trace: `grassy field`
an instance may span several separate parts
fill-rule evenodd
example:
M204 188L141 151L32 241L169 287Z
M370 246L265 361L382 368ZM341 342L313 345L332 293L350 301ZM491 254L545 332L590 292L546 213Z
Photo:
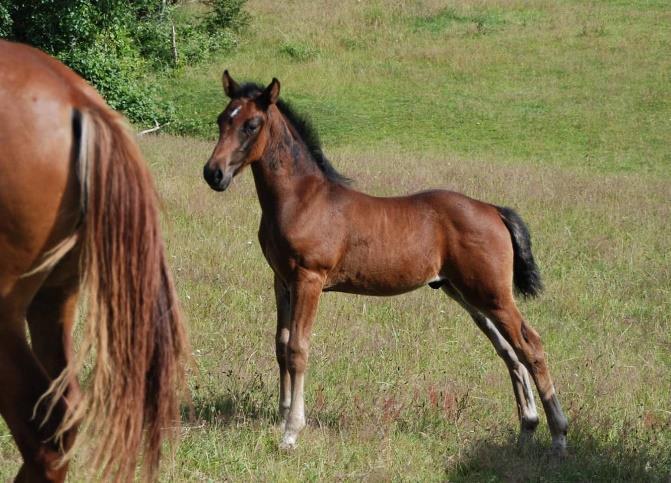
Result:
M669 474L671 449L671 338L668 321L671 310L671 241L664 227L671 214L669 181L629 175L590 175L588 171L526 166L503 166L451 156L417 156L410 165L404 157L383 157L333 150L333 161L356 180L359 188L382 195L438 186L456 189L476 197L516 207L532 228L536 253L548 288L541 298L521 304L524 312L543 337L562 402L571 421L569 458L559 467L546 458L550 438L543 421L536 446L521 456L513 446L517 425L509 378L492 348L463 311L438 292L427 289L389 299L332 294L324 295L314 332L307 396L309 424L296 451L287 455L277 450L276 375L274 356L274 310L270 275L255 238L259 214L250 173L243 174L225 194L212 193L198 175L212 143L162 136L141 143L156 174L165 205L165 226L179 290L188 317L198 369L190 377L197 417L186 424L174 463L163 475L165 481L354 480L545 481L665 481ZM0 432L0 479L9 479L18 467L18 456L5 429Z
M267 0L249 0L254 22L235 53L222 61L177 73L160 81L161 90L176 104L181 117L188 120L172 127L214 137L213 122L223 103L219 79L225 66L235 77L269 82L274 75L283 83L283 96L311 114L328 146L351 147L361 152L454 154L497 162L593 168L596 172L645 172L666 176L671 166L671 13L667 0L630 1L603 1L493 0L472 2L428 0L408 1L380 1L339 0L274 2Z
M336 294L324 295L315 328L307 397L309 423L298 450L288 455L277 451L276 372L273 352L274 314L271 276L255 238L259 215L250 173L245 173L226 194L211 193L197 174L212 144L164 137L142 143L155 167L166 204L170 246L201 372L191 378L198 418L186 431L171 477L177 480L264 480L268 479L517 481L664 480L671 469L671 335L667 321L671 310L671 240L662 228L671 215L670 183L628 175L589 176L588 172L544 167L509 167L452 157L416 157L410 165L404 157L383 157L334 151L333 161L364 190L379 194L406 192L430 186L442 186L519 209L532 228L536 252L548 287L543 297L522 304L525 314L542 334L562 400L571 422L569 459L560 467L550 465L545 455L550 438L544 425L531 455L517 455L513 442L517 425L509 378L492 348L463 311L441 294L427 288L402 297L385 299Z
M214 137L214 119L225 103L218 78L224 65L241 78L281 78L284 96L312 115L333 163L363 191L385 196L439 186L517 209L529 225L547 290L540 298L519 303L525 315L542 336L560 397L570 421L569 456L561 465L546 457L550 439L543 415L535 444L521 455L514 444L517 427L514 399L504 364L465 313L441 293L427 288L393 299L327 293L322 299L313 337L306 396L308 424L294 453L279 452L272 277L255 239L260 213L250 173L243 173L225 194L212 193L200 176L214 142L166 135L143 138L141 145L151 165L165 206L164 223L172 264L190 328L196 366L190 377L195 415L184 420L180 448L161 474L164 481L372 480L378 481L668 481L671 476L671 241L667 227L671 212L671 47L671 10L666 2L434 2L276 2L253 0L248 7L255 21L235 54L217 64L179 73L161 85L193 121L192 130ZM4 423L0 422L0 482L13 478L20 460ZM72 482L83 479L81 468L74 468Z

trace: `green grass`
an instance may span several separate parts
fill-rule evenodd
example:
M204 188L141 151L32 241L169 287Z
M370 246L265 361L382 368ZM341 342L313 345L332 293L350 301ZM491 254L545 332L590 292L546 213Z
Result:
M459 1L375 2L329 2L327 7L316 2L299 1L275 4L266 0L250 1L253 23L237 50L209 65L183 71L159 81L166 96L176 102L182 121L172 128L211 138L217 134L213 120L225 104L219 78L225 66L237 78L269 82L274 75L282 81L282 95L312 117L328 148L347 147L365 153L371 149L412 154L451 154L505 163L581 167L585 166L597 172L635 172L667 177L671 167L671 12L666 2L488 1L475 3Z
M284 96L313 117L335 165L364 191L385 196L441 186L517 210L529 224L547 291L538 299L520 302L521 310L542 336L559 395L570 421L569 456L561 465L547 458L550 438L543 415L534 446L520 454L514 444L517 425L513 395L504 364L465 313L438 291L424 289L395 298L373 298L331 293L323 296L314 330L306 393L308 424L294 453L279 452L272 276L255 238L260 215L250 172L244 172L224 195L210 190L201 178L202 167L214 145L212 141L167 136L145 137L142 143L165 205L164 224L172 266L190 329L196 366L189 377L194 413L185 418L178 451L164 466L162 481L361 481L667 481L671 474L671 240L667 227L671 216L669 68L669 11L665 2L477 2L355 2L328 2L328 8L303 1L277 3L255 0L249 6L255 23L237 52L218 64L185 71L160 85L178 104L192 131L214 137L215 117L225 102L218 77L225 66L238 78L281 79ZM21 458L0 420L0 482L13 478ZM79 457L70 481L82 481L85 457Z
M170 248L200 370L191 379L197 418L187 428L174 465L166 474L166 479L301 480L609 481L659 481L669 476L671 465L671 408L668 396L671 385L671 337L667 320L671 311L671 240L662 229L671 214L669 182L630 175L590 175L590 171L527 166L504 166L449 156L420 156L410 166L401 155L353 154L347 150L332 150L333 162L367 191L387 196L433 186L457 189L475 197L516 207L532 228L535 250L548 288L540 299L520 303L524 312L543 337L562 402L571 421L570 456L560 467L548 460L549 435L543 419L536 446L521 456L513 445L517 424L509 377L493 349L463 311L440 293L427 288L396 298L372 298L330 293L323 296L313 336L307 398L309 424L294 454L279 453L276 409L277 383L274 355L274 309L271 275L255 238L260 215L250 174L245 171L225 194L212 193L198 175L213 143L161 137L142 143L156 171L164 201Z
M185 419L179 450L164 468L163 481L367 480L456 481L665 481L671 469L671 334L668 320L671 313L671 239L664 228L671 214L671 183L628 174L594 176L589 169L502 165L451 156L419 156L409 165L403 155L354 154L346 149L331 150L333 161L344 173L355 178L360 189L383 196L437 186L456 189L475 197L517 208L532 229L534 247L547 287L541 298L520 303L524 314L542 335L559 394L571 422L569 458L559 466L547 457L550 440L544 417L534 446L521 455L514 446L517 423L510 381L501 359L463 311L441 293L427 288L396 298L373 298L331 293L323 296L314 330L306 396L308 423L296 452L280 453L276 411L277 383L274 343L275 320L271 273L255 239L260 214L250 172L244 172L224 195L210 190L199 175L213 142L163 136L144 139L141 145L153 169L165 206L164 222L171 262L189 324L197 368L189 377L195 416ZM5 429L0 430L0 479L12 478L20 460ZM81 479L81 469L74 469L73 482Z

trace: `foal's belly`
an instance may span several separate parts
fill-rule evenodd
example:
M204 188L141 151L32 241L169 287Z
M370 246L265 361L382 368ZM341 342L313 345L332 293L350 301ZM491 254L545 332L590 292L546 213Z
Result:
M426 285L431 280L428 279L420 282L414 281L404 281L401 283L392 283L381 280L346 280L334 282L332 285L326 284L323 291L328 292L337 292L376 296L390 296L397 295L409 292Z
M324 291L334 291L366 295L388 296L402 294L416 289L438 279L442 263L436 249L432 247L422 250L416 247L398 246L395 251L389 251L388 247L375 252L368 250L361 250L349 253L341 263L330 272L325 283Z

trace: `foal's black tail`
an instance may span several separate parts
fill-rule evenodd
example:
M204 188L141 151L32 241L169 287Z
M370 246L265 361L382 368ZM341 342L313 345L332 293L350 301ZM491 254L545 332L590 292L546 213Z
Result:
M538 295L543 289L543 285L538 267L534 259L531 248L531 241L529 231L526 225L518 214L513 209L502 207L496 207L503 221L510 233L512 241L514 253L514 268L513 279L515 287L522 295L534 297Z

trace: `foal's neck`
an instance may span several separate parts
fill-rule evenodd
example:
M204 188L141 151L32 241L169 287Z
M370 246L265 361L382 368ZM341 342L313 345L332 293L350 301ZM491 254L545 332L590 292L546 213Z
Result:
M291 203L303 197L318 185L329 182L312 158L311 153L296 130L276 107L272 106L272 111L269 117L269 141L264 153L258 161L252 164L252 168L258 197L263 211L271 210L284 203Z

